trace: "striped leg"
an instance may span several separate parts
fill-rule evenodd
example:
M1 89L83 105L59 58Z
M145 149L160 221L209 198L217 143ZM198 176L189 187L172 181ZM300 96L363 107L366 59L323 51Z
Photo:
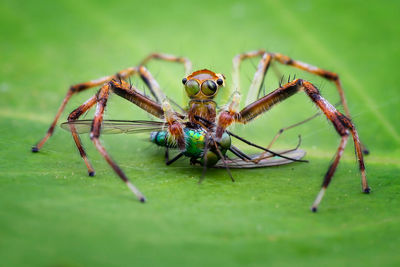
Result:
M312 211L316 211L319 203L335 171L340 159L348 137L349 133L351 133L353 137L355 147L362 179L362 188L364 193L369 193L370 189L367 182L361 146L357 132L350 119L343 115L333 106L321 96L317 88L309 82L299 79L297 79L279 88L242 109L239 113L231 113L228 111L222 111L220 114L217 129L217 135L225 130L227 126L235 122L241 123L245 124L272 108L273 106L300 91L305 91L310 98L321 110L332 123L338 134L342 137L342 141L340 145L334 162L327 172L321 191L312 207Z
M111 158L101 143L99 139L101 126L103 119L104 110L106 106L110 91L110 85L106 83L100 90L98 94L97 102L97 106L94 119L92 125L92 129L90 135L90 137L97 149L107 162L114 170L117 174L125 183L128 187L135 195L139 200L141 202L145 202L145 198L143 194L133 185L122 170Z
M114 75L108 76L103 77L99 79L86 82L77 84L70 87L58 110L54 119L45 135L37 144L32 147L32 152L39 152L39 151L50 137L51 137L53 133L58 120L65 107L69 101L72 96L81 92L87 89L102 85L105 83L117 78L121 79L125 79L138 71L136 68L129 68L124 70L123 70Z
M73 124L69 124L70 130L76 145L84 162L87 167L89 176L94 176L95 172L90 162L82 145L79 135L76 130L76 128ZM68 121L72 122L76 120L83 114L95 105L97 101L97 95L94 95L82 105L69 114Z

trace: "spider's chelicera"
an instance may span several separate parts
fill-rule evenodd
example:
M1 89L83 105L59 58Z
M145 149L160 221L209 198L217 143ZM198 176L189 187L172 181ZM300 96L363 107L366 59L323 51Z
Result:
M270 53L263 50L259 50L237 55L233 60L232 84L234 91L229 103L219 110L214 99L218 93L225 85L225 76L206 69L191 72L192 63L186 58L163 54L151 54L135 67L128 68L110 76L71 86L58 111L53 122L42 140L32 148L32 152L38 152L53 133L56 124L71 96L90 88L101 86L98 92L70 114L67 122L62 124L63 128L69 130L86 165L90 176L96 174L81 143L79 133L90 132L90 137L97 149L117 174L127 185L141 202L145 202L145 197L130 181L120 167L112 159L99 140L100 133L150 132L150 141L166 149L165 157L167 166L183 156L190 158L190 163L204 165L204 171L209 167L216 166L225 167L233 180L229 168L248 168L284 164L300 160L306 153L296 148L291 150L276 152L269 149L284 130L292 127L281 129L269 145L264 147L255 144L227 130L229 126L236 123L245 124L266 112L275 105L300 91L304 91L307 95L330 121L341 138L335 157L326 174L320 191L311 207L312 211L316 210L333 176L350 135L353 139L360 169L363 192L369 193L363 158L363 148L355 128L352 122L339 78L337 74L297 61L278 53ZM344 115L322 97L315 85L303 79L290 80L265 96L259 97L267 71L272 62L284 64L315 74L335 83L346 115ZM182 108L164 94L159 85L145 66L151 58L184 64L186 76L181 80L189 100L187 108ZM156 121L131 121L103 120L103 114L111 92L131 102L160 120ZM254 57L261 57L247 96L246 105L243 109L239 110L240 97L239 74L240 65L243 60ZM263 154L247 155L232 144L231 137L263 150ZM151 97L145 95L127 81L131 75L139 75L151 92ZM80 116L96 105L94 120L78 120ZM178 153L174 158L169 159L169 149L177 149ZM228 150L238 158L230 159L227 155Z

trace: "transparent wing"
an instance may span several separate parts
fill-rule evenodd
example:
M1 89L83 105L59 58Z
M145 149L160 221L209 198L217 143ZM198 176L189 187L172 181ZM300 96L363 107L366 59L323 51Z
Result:
M146 133L154 131L158 131L162 130L164 126L163 122L156 121L134 120L136 121L120 120L104 120L102 124L101 131L102 134L118 134L123 133L127 134L142 133ZM62 123L61 126L64 130L71 131L71 127L69 126L74 126L79 134L87 133L91 132L92 120L76 120L78 121L66 122Z
M271 154L270 157L263 159L259 163L255 163L250 161L245 161L239 158L227 159L226 162L229 168L258 168L262 167L275 166L287 164L294 162L294 161L279 157ZM298 149L291 151L287 152L283 152L282 155L299 160L303 158L306 154L305 150ZM223 162L219 161L214 167L219 168L225 168ZM254 155L248 155L252 158L256 158L261 154L252 154ZM278 154L282 152L276 151Z

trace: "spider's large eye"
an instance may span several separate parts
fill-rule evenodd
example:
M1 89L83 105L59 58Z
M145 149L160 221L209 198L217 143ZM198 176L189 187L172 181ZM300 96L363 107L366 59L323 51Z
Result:
M205 95L211 96L211 95L215 94L215 93L217 89L217 85L214 81L210 80L206 80L208 81L203 82L201 87L202 91Z
M195 80L188 80L185 85L185 89L187 93L189 96L193 96L197 94L200 90L200 86L198 82Z

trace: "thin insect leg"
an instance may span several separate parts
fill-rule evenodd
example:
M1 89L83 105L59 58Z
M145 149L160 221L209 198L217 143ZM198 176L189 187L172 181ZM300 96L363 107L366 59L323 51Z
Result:
M329 168L325 176L324 180L322 184L322 187L313 204L312 205L311 210L316 213L319 204L321 201L326 191L326 190L330 183L333 175L339 163L339 161L342 155L348 139L348 134L343 136L342 137L342 138L336 154L335 158L333 162Z
M203 169L202 174L198 182L198 184L201 184L205 177L206 172L207 168L207 164L208 160L207 155L209 148L209 140L208 135L205 135L205 146L203 152Z
M100 131L103 119L104 110L106 106L110 91L110 84L105 84L101 89L98 95L97 107L91 130L90 137L97 149L104 158L117 174L125 183L128 187L135 195L139 200L141 202L145 202L145 198L143 194L133 185L122 170L111 158L101 143L99 139L100 135Z
M126 78L136 72L136 68L129 68L119 72L115 75L107 76L94 80L82 83L77 84L70 87L57 112L54 119L45 135L37 144L32 147L32 152L38 152L52 135L58 120L64 109L67 104L72 96L86 90L87 89L102 85L107 82L118 77Z
M71 123L70 125L69 123L70 130L76 145L79 151L81 156L85 163L86 167L87 167L89 176L94 176L95 172L89 160L83 147L78 133L77 133L75 125ZM72 122L77 120L81 115L85 113L92 107L96 104L97 100L97 95L94 95L82 105L76 109L72 112L70 114L68 118L68 122Z
M229 151L230 151L237 156L243 160L251 161L253 159L247 155L236 147L232 145L229 149Z
M177 160L181 158L184 154L185 153L180 153L172 159L167 161L166 164L166 165L170 165L176 161Z
M251 160L253 161L251 162L258 163L262 160L273 157L275 156L267 152L264 152L256 158ZM300 147L301 141L301 137L299 134L299 141L295 148L287 150L280 152L281 155L295 151Z
M324 113L321 110L310 117L306 119L294 124L287 127L281 128L274 137L267 147L269 150L276 141L282 134L285 131L294 128L310 121L322 114ZM340 105L341 104L340 102L334 105L336 107Z
M169 161L169 149L167 146L165 149L165 162L168 166L167 162Z
M287 127L281 128L275 136L267 147L269 150L275 142L281 135L283 132L292 128L294 128L307 122L308 122L322 114L322 112L319 112L304 120L294 124Z
M215 148L216 148L216 150L220 157L223 162L224 165L233 183L234 181L235 183L235 181L232 175L228 166L224 157L224 156L219 149L216 141L214 140L213 140Z
M308 160L300 160L288 157L281 154L265 148L255 144L229 131L226 131L229 135L234 137L239 140L249 145L260 149L264 151L268 152L273 155L276 156L290 160L297 162L308 162Z

